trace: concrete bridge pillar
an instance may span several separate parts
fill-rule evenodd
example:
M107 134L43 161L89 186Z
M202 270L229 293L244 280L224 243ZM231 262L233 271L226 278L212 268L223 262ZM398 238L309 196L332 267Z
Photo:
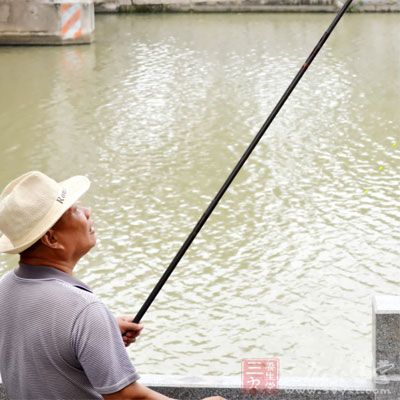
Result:
M0 45L52 45L75 44L91 43L94 37L94 5L93 0L0 0Z

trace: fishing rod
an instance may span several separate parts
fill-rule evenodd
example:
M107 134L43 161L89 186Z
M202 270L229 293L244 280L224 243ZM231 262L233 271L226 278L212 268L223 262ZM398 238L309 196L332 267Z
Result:
M235 167L230 174L193 229L174 258L150 294L133 320L134 323L139 323L146 312L182 258L201 229L208 219L230 185L268 128L271 124L310 65L323 46L326 41L350 5L353 0L347 0L344 4L305 62L300 69L291 83L286 90L269 116L240 159Z

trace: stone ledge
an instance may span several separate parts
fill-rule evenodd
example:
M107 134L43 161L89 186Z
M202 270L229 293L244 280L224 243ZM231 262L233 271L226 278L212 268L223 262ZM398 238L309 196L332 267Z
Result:
M400 314L400 297L391 295L375 295L373 298L373 309L376 314Z
M144 384L164 394L173 398L188 399L197 399L215 395L219 395L228 399L248 399L259 400L264 399L287 400L304 400L308 399L321 400L370 400L375 399L375 394L372 380L360 379L318 378L281 378L279 382L279 389L270 394L260 393L245 393L241 388L241 377L213 377L209 376L193 377L172 376L164 375L143 375L141 381Z
M50 45L48 46L56 45L79 44L87 44L93 42L94 38L94 34L83 35L76 39L62 39L59 35L43 34L36 32L32 33L26 32L18 34L5 32L1 32L0 37L0 45Z
M240 378L230 377L188 377L167 375L163 376L157 375L143 375L140 382L172 398L189 400L203 398L215 395L219 395L227 399L232 400L240 399L247 400L276 399L274 400L374 400L375 396L372 381L360 379L338 379L282 378L280 381L280 388L271 393L265 393L245 392L241 389ZM4 389L0 383L0 400L7 400Z
M188 376L164 375L146 374L141 376L141 382L146 385L151 386L173 387L180 386L184 386L190 388L199 388L203 387L216 388L224 388L241 389L241 376ZM373 385L372 380L360 378L324 378L280 377L280 388L289 390L296 389L334 390L373 391Z
M152 13L163 12L273 12L337 12L341 6L340 0L207 0L98 0L95 3L95 11L98 13L141 13L148 12ZM355 0L350 8L349 12L400 12L400 0Z

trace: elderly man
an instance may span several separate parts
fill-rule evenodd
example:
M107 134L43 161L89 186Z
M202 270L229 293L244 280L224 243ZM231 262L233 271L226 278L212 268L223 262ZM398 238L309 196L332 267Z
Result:
M115 319L105 305L97 299L88 286L73 276L73 269L77 263L97 242L90 209L76 203L79 198L89 189L90 183L86 177L76 176L59 183L40 172L32 171L14 180L5 188L0 196L0 253L21 254L18 268L6 274L0 281L0 371L9 399L107 399L169 399L164 396L138 383L139 376L131 362L124 347L132 343L142 330L142 325L132 323L126 318Z

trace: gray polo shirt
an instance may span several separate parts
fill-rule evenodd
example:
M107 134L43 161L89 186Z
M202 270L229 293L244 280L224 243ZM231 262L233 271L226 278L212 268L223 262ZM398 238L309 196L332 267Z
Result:
M8 272L0 281L0 372L9 398L14 400L79 399L102 399L101 394L115 393L139 378L127 354L117 322L105 305L99 301L85 284L71 276L51 267L21 265L14 271Z

